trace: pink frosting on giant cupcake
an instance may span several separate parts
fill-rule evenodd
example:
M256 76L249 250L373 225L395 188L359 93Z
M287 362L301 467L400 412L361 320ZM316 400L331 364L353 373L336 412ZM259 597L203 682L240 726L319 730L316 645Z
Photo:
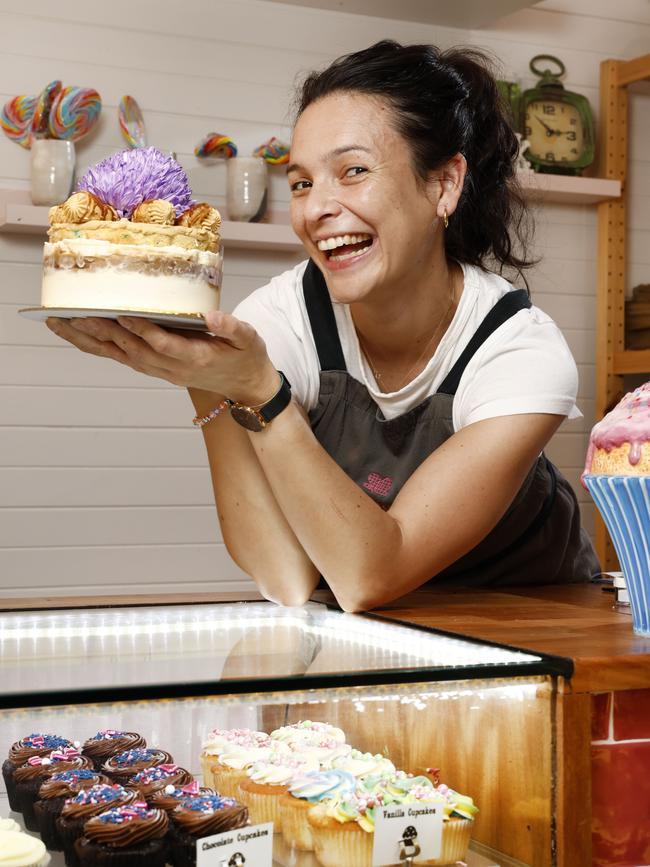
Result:
M594 449L604 449L608 452L626 443L631 444L628 459L631 465L637 464L641 457L641 447L644 442L650 441L650 383L649 381L623 397L616 407L612 410L599 422L592 429L583 475L590 473Z

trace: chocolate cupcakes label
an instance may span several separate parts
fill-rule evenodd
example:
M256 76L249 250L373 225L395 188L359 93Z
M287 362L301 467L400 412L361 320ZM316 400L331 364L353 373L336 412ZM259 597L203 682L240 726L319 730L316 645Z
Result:
M202 838L196 841L196 867L272 867L273 859L273 822L264 824L252 825Z

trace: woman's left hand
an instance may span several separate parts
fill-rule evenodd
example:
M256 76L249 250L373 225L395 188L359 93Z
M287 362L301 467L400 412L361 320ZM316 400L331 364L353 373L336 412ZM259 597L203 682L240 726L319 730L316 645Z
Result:
M103 357L108 357L147 375L165 380L173 384L215 393L251 405L262 403L270 398L278 385L278 375L267 354L265 343L251 325L221 311L206 314L206 324L211 334L169 331L139 317L119 317L117 321L95 317L69 320L50 318L46 323L52 331L85 352Z

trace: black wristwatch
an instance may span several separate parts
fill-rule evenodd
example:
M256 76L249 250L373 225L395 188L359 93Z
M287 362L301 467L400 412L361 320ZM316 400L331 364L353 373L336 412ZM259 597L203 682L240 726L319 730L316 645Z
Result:
M278 415L288 406L291 400L291 386L285 375L281 371L277 371L281 378L281 385L275 395L267 402L258 406L248 406L236 401L228 400L231 417L239 424L250 431L257 432L262 430Z

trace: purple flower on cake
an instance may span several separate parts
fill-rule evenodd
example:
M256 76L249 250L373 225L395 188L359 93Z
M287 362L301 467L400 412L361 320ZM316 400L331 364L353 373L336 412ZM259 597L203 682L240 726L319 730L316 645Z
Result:
M158 199L165 199L174 205L177 217L194 204L186 174L180 165L170 156L153 147L124 150L107 158L89 169L77 185L77 191L87 191L114 208L120 217L129 218L137 206L143 202Z

